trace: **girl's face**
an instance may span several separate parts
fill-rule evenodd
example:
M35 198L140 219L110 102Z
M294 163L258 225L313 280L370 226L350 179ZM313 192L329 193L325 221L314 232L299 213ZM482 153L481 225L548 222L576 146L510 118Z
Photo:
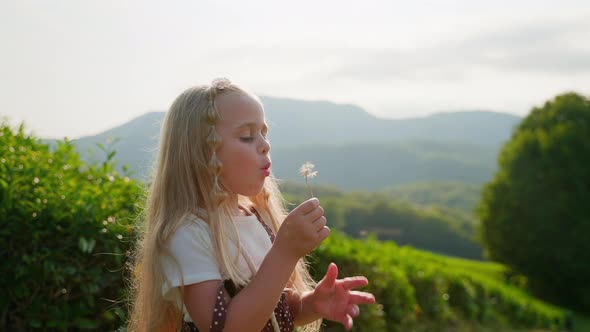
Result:
M217 152L217 156L222 163L222 169L220 180L224 187L234 193L246 196L253 196L261 192L266 177L270 175L270 158L269 154L270 146L267 136L267 128L262 107L256 100L244 93L230 92L219 96L216 100L217 111L221 115L215 128L222 138L222 143Z

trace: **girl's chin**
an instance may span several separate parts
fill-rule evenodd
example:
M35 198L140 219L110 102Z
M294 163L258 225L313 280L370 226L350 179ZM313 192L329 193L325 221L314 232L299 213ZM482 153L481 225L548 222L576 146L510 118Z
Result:
M264 186L264 182L257 188L250 188L249 190L245 190L240 193L240 195L250 197L256 196L262 192Z

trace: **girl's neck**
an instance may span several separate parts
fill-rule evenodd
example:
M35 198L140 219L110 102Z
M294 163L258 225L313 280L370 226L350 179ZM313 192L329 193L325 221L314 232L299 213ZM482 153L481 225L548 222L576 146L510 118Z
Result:
M231 213L234 216L247 216L251 214L246 207L239 203L238 195L234 194L233 195L229 195L227 198L227 203Z

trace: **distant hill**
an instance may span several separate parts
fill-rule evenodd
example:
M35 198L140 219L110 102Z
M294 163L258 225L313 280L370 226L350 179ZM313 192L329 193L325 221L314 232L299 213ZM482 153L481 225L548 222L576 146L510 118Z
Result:
M513 127L520 121L520 117L504 113L477 111L438 113L427 117L403 119L384 119L375 117L361 108L353 105L339 104L322 101L303 101L288 99L267 98L262 98L271 128L270 132L272 143L278 145L334 144L356 142L381 142L407 140L417 140L459 142L496 146L509 138Z
M298 167L308 159L314 163L319 174L312 182L327 184L332 184L347 190L379 190L388 186L416 182L442 180L481 184L489 180L495 170L495 161L498 148L447 142L417 141L405 141L386 143L356 143L328 146L309 146L274 149L272 155L274 171L279 178L299 182L304 182L298 174Z
M390 185L432 180L461 181L480 184L488 180L494 171L496 156L501 144L509 139L515 125L520 121L519 117L507 114L483 111L442 113L427 117L397 120L377 118L357 106L336 104L322 101L304 101L263 97L267 118L271 128L270 137L272 145L273 171L277 177L298 181L297 170L302 162L309 160L317 165L320 175L317 179L318 183L333 184L345 189L380 189ZM150 112L129 122L94 136L83 137L74 141L79 151L88 160L103 160L104 156L96 147L97 142L104 144L114 137L117 141L110 147L117 151L116 159L122 164L129 164L139 178L144 178L149 171L158 143L160 126L165 112Z
M416 186L394 187L396 191L406 195L392 195L392 188L372 193L349 191L345 192L329 186L313 184L313 192L320 200L330 227L344 232L353 237L363 237L369 233L373 233L381 240L392 240L401 245L409 244L418 248L465 258L482 259L483 253L481 245L475 241L475 230L477 223L470 215L448 204L454 200L446 201L444 193L419 193L427 187L438 189L444 187L456 190L462 187L469 188L465 183L452 183L422 183ZM306 185L285 181L279 185L290 209L310 197ZM453 193L451 197L465 198L471 194ZM406 192L397 190L406 188L410 190ZM419 198L413 202L409 200Z
M443 206L455 209L462 212L468 216L472 216L474 210L481 196L481 186L462 182L450 182L434 181L430 182L423 182L400 185L389 187L383 191L395 199L422 206Z
M86 136L74 141L74 143L80 153L86 160L93 161L100 161L104 160L104 154L97 148L96 144L100 143L117 152L115 158L121 165L128 164L135 173L136 178L142 178L149 173L150 165L154 154L158 147L160 127L165 112L150 112L121 125L94 136Z

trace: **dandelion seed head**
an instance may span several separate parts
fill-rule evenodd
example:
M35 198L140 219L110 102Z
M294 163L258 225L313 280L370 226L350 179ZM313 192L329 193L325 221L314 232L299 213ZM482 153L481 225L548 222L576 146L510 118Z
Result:
M305 179L306 184L310 193L310 196L313 197L313 192L310 185L309 186L308 180L316 176L318 172L314 170L315 165L308 161L303 164L300 168L299 172Z
M300 175L305 177L308 178L312 178L316 176L317 176L318 171L314 171L315 165L308 161L309 162L306 162L301 166L299 171Z

